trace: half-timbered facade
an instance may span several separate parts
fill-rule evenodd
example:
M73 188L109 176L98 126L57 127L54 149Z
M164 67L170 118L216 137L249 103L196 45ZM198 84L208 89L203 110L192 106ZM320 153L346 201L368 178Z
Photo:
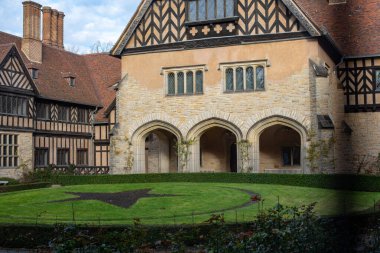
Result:
M27 0L24 4L24 33L23 38L0 32L0 176L20 177L24 172L37 168L44 168L52 165L61 170L73 165L83 169L83 173L103 173L108 171L109 162L108 153L99 157L97 143L101 141L105 151L109 151L109 137L110 127L109 120L104 113L106 109L113 110L112 103L115 97L113 87L120 79L120 67L119 60L106 54L79 55L68 52L63 49L63 20L64 14L48 7L42 7L38 4ZM43 39L39 33L42 12L43 14ZM62 22L53 22L54 16Z
M122 58L122 80L117 87L116 110L117 124L113 131L110 154L113 173L187 172L232 172L241 171L286 173L335 172L350 171L355 165L353 157L363 155L377 156L380 151L380 138L371 140L370 133L379 132L379 112L380 73L378 61L379 45L369 34L378 38L376 24L364 22L366 14L373 17L374 23L379 24L379 18L374 14L378 8L375 1L343 1L339 4L327 1L285 0L143 0L110 54ZM367 121L375 123L373 130L363 133ZM180 152L172 147L180 142ZM366 142L357 138L364 135ZM364 49L369 46L368 56Z

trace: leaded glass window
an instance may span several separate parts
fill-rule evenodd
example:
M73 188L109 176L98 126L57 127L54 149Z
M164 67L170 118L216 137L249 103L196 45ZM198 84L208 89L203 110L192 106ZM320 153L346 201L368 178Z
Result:
M380 70L376 70L376 90L379 91L380 91Z
M215 16L215 1L213 0L208 0L207 3L207 19L213 19L217 18Z
M169 73L167 77L168 81L167 79L168 87L168 95L175 95L175 74L173 73Z
M225 0L225 16L228 17L234 16L234 7L235 1L233 0Z
M16 135L0 134L0 168L18 167L18 158L19 154L18 149L18 136Z
M187 72L186 77L186 87L187 85L186 93L189 94L193 94L194 92L194 80L193 73L194 72L191 71Z
M240 67L236 69L236 90L239 91L243 91L244 89L244 72L243 68Z
M0 112L1 114L5 114L19 116L27 116L27 99L25 98L12 96L4 95L0 95Z
M249 90L254 90L254 74L253 67L248 67L246 70L246 89Z
M184 94L184 74L183 72L179 72L177 75L177 79L178 91L177 93L180 95Z
M64 165L69 165L69 149L57 149L57 165L66 166Z
M197 2L195 1L188 1L188 20L191 21L196 21L197 19Z
M235 13L235 0L187 0L187 21L202 21L207 20L220 19L228 17L233 17Z
M65 106L58 106L58 121L67 122L71 121L70 120L70 116L69 114L70 108Z
M198 0L198 20L205 20L206 18L206 0Z
M49 162L48 156L49 150L45 148L36 148L35 151L35 166L40 167L47 167Z
M234 72L232 68L228 68L226 71L226 91L233 91L234 89L234 79L233 74L234 76Z
M203 71L200 71L200 70L196 72L196 93L203 93Z
M224 16L224 0L217 0L217 18L223 18Z
M260 66L259 65L256 69L256 86L257 90L264 90L265 88L264 71L264 67Z

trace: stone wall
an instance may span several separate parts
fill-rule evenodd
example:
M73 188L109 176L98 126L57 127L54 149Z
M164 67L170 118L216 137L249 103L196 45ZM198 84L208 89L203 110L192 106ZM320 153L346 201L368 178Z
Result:
M34 156L33 151L33 137L32 133L14 132L0 132L0 134L8 134L17 135L18 137L18 151L19 157L18 162L19 166L18 167L10 168L0 168L0 177L9 177L18 179L22 176L23 170L27 171L31 171L32 169Z
M123 56L122 62L124 78L120 85L117 95L117 116L119 124L113 137L116 149L122 150L126 146L125 137L130 138L135 146L137 141L133 139L136 131L151 122L162 122L179 133L179 138L187 138L194 127L201 123L215 118L219 119L238 132L237 140L248 138L248 133L255 124L269 117L279 116L295 122L307 131L311 126L311 120L317 116L311 111L310 80L310 72L309 59L319 59L319 47L317 42L313 40L296 40L290 41L236 46L204 49ZM223 91L223 75L219 67L220 63L251 61L265 60L269 63L266 72L266 91L245 92L228 94ZM165 78L162 74L162 68L197 65L205 64L207 70L204 74L204 94L191 96L166 96ZM122 173L126 157L113 155L111 150L111 163L114 173ZM137 172L140 168L134 168L133 172ZM140 152L135 148L135 152Z

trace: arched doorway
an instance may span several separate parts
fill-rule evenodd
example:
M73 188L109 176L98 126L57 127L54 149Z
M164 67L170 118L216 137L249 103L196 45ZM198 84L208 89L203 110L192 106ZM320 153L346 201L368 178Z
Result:
M261 173L307 173L309 172L306 166L306 148L308 144L307 133L307 128L297 121L286 117L278 116L273 116L261 120L252 126L247 135L248 139L252 144L252 165L254 172Z
M183 138L179 130L175 127L168 123L160 121L153 121L139 127L132 135L132 144L134 148L135 159L132 173L166 173L179 172L179 164L177 151L175 147L177 142Z
M274 172L277 170L281 171L293 169L301 169L301 137L299 133L293 129L288 126L278 124L269 127L264 130L261 134L259 140L260 164L260 170L263 172Z
M175 135L165 130L158 129L150 132L146 135L145 140L145 173L170 173L177 172L178 164L178 157L175 149L175 145L177 141Z
M237 153L236 136L230 131L221 127L212 127L203 132L200 138L199 152L199 156L200 172L237 172Z

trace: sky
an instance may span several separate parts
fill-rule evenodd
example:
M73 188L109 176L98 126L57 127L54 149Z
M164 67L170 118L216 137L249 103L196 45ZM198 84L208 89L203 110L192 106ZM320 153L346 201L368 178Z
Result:
M49 6L65 13L64 39L65 49L77 51L80 53L90 53L93 45L99 40L103 45L110 42L115 43L119 37L135 11L138 5L140 0L33 0L44 6ZM25 0L0 0L0 31L13 34L22 37L22 2Z

